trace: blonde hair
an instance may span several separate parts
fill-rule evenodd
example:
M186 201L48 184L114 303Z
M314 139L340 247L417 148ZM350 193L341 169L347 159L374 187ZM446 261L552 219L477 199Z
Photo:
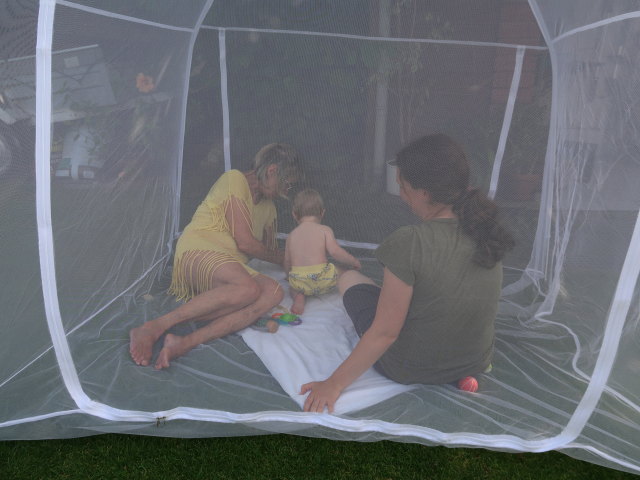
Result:
M307 216L314 216L322 219L324 212L324 206L322 197L316 190L308 188L297 193L293 202L293 213L298 219Z
M264 146L257 152L254 158L254 169L259 182L264 183L266 176L267 168L271 165L277 165L277 174L279 181L284 181L288 179L294 182L302 181L305 178L301 168L301 159L297 150L290 145L282 143L273 143Z

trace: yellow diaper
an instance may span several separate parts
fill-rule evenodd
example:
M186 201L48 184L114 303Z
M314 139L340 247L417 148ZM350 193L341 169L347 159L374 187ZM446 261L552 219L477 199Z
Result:
M327 293L335 287L338 275L335 266L331 263L300 267L292 267L288 277L289 284L294 289L303 293L308 296L313 295L318 295Z

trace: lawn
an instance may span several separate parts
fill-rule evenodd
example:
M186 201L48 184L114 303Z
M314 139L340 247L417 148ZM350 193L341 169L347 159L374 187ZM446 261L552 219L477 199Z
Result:
M0 443L0 478L5 479L130 479L299 479L365 479L369 480L424 479L494 479L541 480L634 479L638 476L576 460L557 452L533 454L492 452L480 449L451 449L385 441L370 443L343 442L286 435L200 439L179 439L108 434L67 440L11 441Z

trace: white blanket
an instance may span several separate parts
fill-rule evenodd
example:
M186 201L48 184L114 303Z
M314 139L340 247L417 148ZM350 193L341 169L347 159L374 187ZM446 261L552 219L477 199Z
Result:
M248 328L239 333L250 348L255 352L282 387L302 408L306 395L299 395L301 385L313 381L325 380L346 359L358 341L358 337L352 324L344 309L340 295L337 292L317 297L308 297L301 324L296 326L281 325L275 334ZM362 409L409 390L414 387L396 383L379 374L374 369L369 369L350 386L343 391L335 406L334 413L341 414ZM251 266L279 281L285 289L285 298L282 305L290 308L291 300L284 274L281 269L264 262L252 262Z

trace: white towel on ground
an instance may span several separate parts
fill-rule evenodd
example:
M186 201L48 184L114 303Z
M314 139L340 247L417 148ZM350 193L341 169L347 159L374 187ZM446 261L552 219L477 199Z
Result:
M345 312L340 295L337 292L317 297L308 297L301 324L296 326L281 325L275 334L248 328L239 332L246 343L258 356L282 387L302 408L307 395L299 395L302 384L327 379L333 372L348 356L359 340L351 321ZM334 413L339 414L360 410L411 389L413 386L400 384L386 378L370 368L342 393L335 406ZM285 298L282 304L288 308L292 303L283 271L265 262L252 261L251 266L280 282L285 289Z

